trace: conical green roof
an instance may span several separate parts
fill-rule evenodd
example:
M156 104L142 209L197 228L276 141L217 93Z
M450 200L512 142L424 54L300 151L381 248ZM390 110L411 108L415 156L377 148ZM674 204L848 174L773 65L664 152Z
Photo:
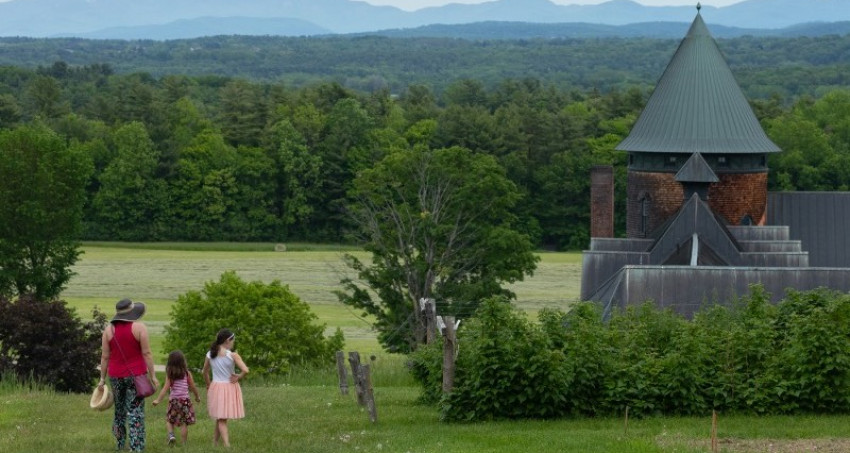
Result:
M779 152L780 150L765 134L704 22L698 12L696 17L660 79L644 110L638 119L629 135L615 149L625 151L640 152L724 154L761 153Z

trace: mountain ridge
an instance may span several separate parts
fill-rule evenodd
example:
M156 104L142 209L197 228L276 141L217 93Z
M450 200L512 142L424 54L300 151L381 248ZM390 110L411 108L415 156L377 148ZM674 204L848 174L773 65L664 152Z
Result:
M584 23L617 26L639 23L691 22L696 12L695 6L643 6L631 0L612 0L596 5L557 5L548 0L497 0L476 4L451 4L408 11L389 6L375 6L362 1L346 0L206 0L202 3L192 0L148 0L141 2L134 0L14 0L0 3L0 36L50 37L55 36L97 36L101 38L115 38L121 34L134 34L140 39L168 39L156 33L170 33L175 37L179 31L165 26L178 21L206 20L211 29L207 32L221 34L238 33L251 27L234 28L232 17L247 24L249 18L265 22L258 32L262 34L274 30L269 21L289 21L290 35L367 33L381 30L414 28L437 24L448 25L487 22ZM708 25L753 29L779 29L805 23L850 21L850 2L843 0L747 0L724 7L703 6L700 13Z

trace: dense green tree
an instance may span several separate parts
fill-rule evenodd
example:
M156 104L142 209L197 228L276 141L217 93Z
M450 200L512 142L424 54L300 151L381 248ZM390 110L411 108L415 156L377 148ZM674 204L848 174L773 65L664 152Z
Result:
M207 282L201 291L190 291L178 297L171 310L171 323L165 328L166 334L164 346L165 351L180 349L186 356L190 368L199 369L203 363L205 355L219 328L228 328L236 334L238 352L251 368L252 373L278 375L290 372L295 368L332 363L335 352L343 347L344 340L341 331L337 330L333 336L325 337L325 326L317 323L317 316L310 310L310 306L279 281L269 283L244 281L232 271L223 273L219 280Z
M106 167L100 177L100 187L93 201L99 229L105 237L119 240L130 241L163 240L167 230L166 219L169 202L165 181L156 177L156 173L159 163L159 153L150 139L143 124L134 121L117 130L114 135L115 156Z
M6 128L10 128L22 119L22 111L15 97L10 94L0 94L0 129Z
M346 257L348 265L357 273L357 278L343 280L345 290L337 293L342 301L375 317L380 342L388 349L405 352L412 350L425 341L424 320L416 305L422 298L435 298L440 314L469 316L480 301L491 295L512 295L503 285L521 280L535 269L537 259L532 252L532 244L527 236L514 230L515 217L512 210L520 195L515 185L509 181L494 158L457 147L432 150L422 145L411 149L390 154L373 168L362 171L355 180L352 194L356 201L351 209L366 250L371 253L371 264L366 264L351 254Z
M376 123L356 98L343 98L331 109L326 118L320 143L316 145L315 150L321 158L322 199L316 209L314 218L315 224L329 240L339 241L343 239L348 225L348 220L345 214L345 206L347 202L347 193L356 174L362 170L369 168L376 161L380 159L383 152L374 141L371 132Z
M58 81L52 77L48 76L37 76L30 81L27 90L27 98L28 112L31 117L39 117L45 119L55 118L69 111L69 107L62 97L62 88Z
M69 147L63 139L43 125L37 124L0 131L0 295L9 296L31 294L42 301L57 297L72 275L71 268L79 256L77 239L81 228L86 183L92 171L90 159L77 147Z
M241 79L237 79L227 83L220 91L221 101L219 117L223 135L232 146L244 145L255 146L259 145L267 118L267 109L259 86Z
M826 190L830 189L824 180L824 173L818 168L829 160L833 152L823 131L813 122L804 118L797 114L787 114L777 118L766 121L766 131L771 138L783 151L770 155L769 187L774 190Z
M426 119L433 119L438 116L439 110L436 102L436 98L428 86L421 84L410 84L401 97L400 102L404 110L405 116L410 123L414 123Z
M279 224L280 220L275 211L275 199L277 174L280 170L274 163L274 159L268 155L264 149L257 147L239 146L236 151L236 159L233 169L233 174L237 190L232 193L233 209L222 232L228 240L239 241L262 240L278 240Z
M182 149L176 167L176 173L170 181L169 193L172 201L172 216L170 222L177 237L186 240L226 240L222 233L226 224L234 213L235 203L234 195L238 190L235 176L236 150L226 143L222 135L215 131L207 129L196 136L186 148Z
M301 225L300 233L301 237L308 237L308 222L313 212L315 202L321 198L321 161L320 157L310 153L303 138L289 121L283 120L271 127L269 142L266 146L276 171L275 191L271 199L273 210L277 217L279 230L275 237L280 240L287 239Z

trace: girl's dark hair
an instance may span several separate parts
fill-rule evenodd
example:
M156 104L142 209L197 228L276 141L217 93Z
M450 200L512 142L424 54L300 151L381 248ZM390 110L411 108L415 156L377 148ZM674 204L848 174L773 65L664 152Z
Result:
M215 341L211 344L210 351L210 358L213 359L217 357L219 350L220 345L222 344L234 335L233 332L226 328L222 328L218 333Z
M170 353L167 360L166 371L166 376L173 382L183 378L188 374L187 363L184 354L179 350L175 350Z

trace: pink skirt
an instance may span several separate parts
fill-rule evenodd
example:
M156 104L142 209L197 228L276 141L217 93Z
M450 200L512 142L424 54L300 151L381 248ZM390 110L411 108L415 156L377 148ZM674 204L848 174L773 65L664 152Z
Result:
M239 383L221 382L212 381L207 392L207 402L208 412L211 418L216 419L238 419L244 417L244 408L241 389Z

